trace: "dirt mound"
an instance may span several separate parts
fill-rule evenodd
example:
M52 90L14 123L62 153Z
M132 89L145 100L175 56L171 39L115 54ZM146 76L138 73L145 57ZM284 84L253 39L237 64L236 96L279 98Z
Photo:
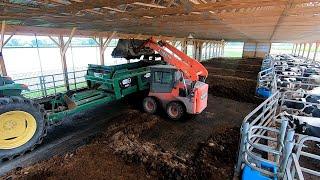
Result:
M145 122L141 126L137 127L132 126L128 127L112 136L110 146L115 152L128 162L143 164L149 174L155 175L164 179L206 179L215 177L215 179L229 179L232 177L233 169L233 165L235 162L238 145L239 132L239 128L227 128L222 130L216 134L212 135L204 142L199 143L197 150L193 155L188 155L182 156L173 151L166 151L160 146L156 144L148 142L143 142L140 138L141 132L150 128L159 120L153 116L151 121Z
M230 76L211 75L207 78L207 82L209 85L209 93L215 96L218 96L236 100L238 101L255 103L259 103L262 101L261 100L255 97L256 83L256 81L251 79L241 78Z
M199 177L207 179L220 179L224 180L227 179L231 179L233 172L233 167L236 162L238 147L239 132L239 128L227 128L216 134L209 137L207 141L199 144L199 147L193 158L194 165L196 174L196 177Z
M123 179L143 179L150 178L148 174L147 175L143 166L133 166L127 163L119 157L115 156L112 149L108 146L110 141L109 137L125 127L134 125L138 126L142 123L143 119L136 117L139 117L140 112L135 110L131 110L121 116L113 119L109 122L104 134L102 134L89 140L88 144L77 149L76 151L67 153L63 156L56 156L48 160L23 169L19 168L5 176L0 178L7 179L106 179L110 178Z
M186 158L181 157L177 156L174 152L166 151L159 146L155 144L148 142L141 142L140 136L144 130L149 129L156 124L159 119L157 116L149 116L150 118L145 119L146 121L138 126L128 126L123 130L118 132L111 137L111 142L109 145L114 151L115 153L119 155L128 162L138 163L142 163L146 167L148 174L156 175L160 177L171 178L186 177L189 169Z
M150 116L146 114L141 114L137 111L133 111L122 117L123 122L136 116L137 122L128 124L126 127L117 127L113 126L107 129L106 133L94 139L91 143L63 156L57 156L49 160L24 169L18 169L14 172L5 178L24 179L81 179L85 178L96 179L108 177L115 177L128 179L145 178L176 179L206 179L210 178L221 179L231 179L233 171L233 164L235 163L239 130L238 128L230 128L220 129L217 134L211 135L205 142L200 142L194 154L182 156L173 151L167 151L157 144L143 141L139 136L146 130L152 128L161 120L158 116ZM114 153L120 156L114 156L113 153Z
M228 76L232 76L236 77L249 79L256 80L257 78L257 73L250 71L238 70L222 68L211 67L207 67L207 71L208 70L210 75L215 75Z
M261 58L213 58L209 60L203 62L204 64L208 64L217 62L226 63L241 64L256 65L260 66L262 62L263 59Z
M209 71L209 75L206 82L209 84L209 93L215 96L225 97L239 101L246 102L256 103L260 103L261 101L255 97L255 91L257 84L256 80L261 66L261 59L239 59L221 58L217 58L219 59L214 59L204 62L203 63L208 70Z

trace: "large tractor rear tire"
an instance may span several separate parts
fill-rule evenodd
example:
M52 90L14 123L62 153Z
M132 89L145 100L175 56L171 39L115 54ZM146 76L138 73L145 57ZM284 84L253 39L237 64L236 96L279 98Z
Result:
M27 99L20 97L5 97L0 99L0 162L4 160L10 160L25 153L34 149L36 145L41 143L46 133L47 124L44 117L44 111L39 104Z

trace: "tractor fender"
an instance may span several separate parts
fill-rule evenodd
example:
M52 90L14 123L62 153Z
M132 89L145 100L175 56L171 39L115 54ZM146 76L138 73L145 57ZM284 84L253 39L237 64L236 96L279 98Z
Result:
M26 85L22 84L5 84L7 85L0 86L0 90L29 90L29 89Z

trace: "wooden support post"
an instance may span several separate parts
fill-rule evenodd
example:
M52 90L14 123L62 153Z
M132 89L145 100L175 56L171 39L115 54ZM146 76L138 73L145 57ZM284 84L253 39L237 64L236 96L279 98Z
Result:
M210 59L210 43L208 40L207 44L206 57L206 59Z
M220 57L224 56L223 55L223 50L224 42L222 40L220 50Z
M0 44L0 65L1 75L3 76L7 76L7 73L5 64L3 56L3 48L8 41L10 40L13 35L12 35L5 41L4 41L5 25L6 27L5 21L2 21L1 31Z
M193 58L196 59L197 59L197 42L195 41L192 42L193 46Z
M209 59L211 59L213 55L213 44L214 46L213 42L210 42L209 47Z
M310 55L312 44L312 43L307 43L309 44L308 55L307 53L307 58L308 60Z
M221 40L220 47L220 57L222 57L222 52L223 46L223 42Z
M206 42L203 42L202 45L201 58L203 60L207 59L205 58L206 48Z
M316 43L315 53L314 54L313 61L315 61L317 56L318 50L320 43Z
M186 55L187 53L187 41L186 40L182 40L181 44L182 48L182 53L183 51Z
M297 51L298 45L299 44L295 44L295 46L293 54L295 56Z
M214 58L218 57L218 43L216 42L212 45L214 45L213 48L213 56Z
M193 51L192 55L193 53L193 58L196 59L197 59L197 42L196 41L192 41L192 48L193 46L192 53Z
M212 49L213 45L213 44L214 43L210 42L209 49L209 59L213 58L212 57L213 52L212 51L213 47Z
M215 45L214 52L213 50L214 53L214 57L219 57L219 43L216 42Z
M218 45L218 50L217 51L218 57L221 57L221 42L219 42Z
M222 48L222 52L221 56L224 57L224 54L226 42L223 41Z
M293 44L293 45L292 49L291 54L294 54L294 49L295 51L296 44Z
M256 42L255 44L254 57L257 57L257 49L258 43Z
M198 42L198 56L199 56L198 60L201 61L203 60L202 56L203 42Z
M301 48L302 48L302 44L300 42L299 47L298 56L300 56Z
M208 59L210 59L212 55L210 55L214 53L212 51L213 47L213 42L209 42L208 47Z
M216 41L213 45L213 56L214 58L218 57L218 44Z
M99 37L99 41L97 41L94 39L99 46L100 61L100 65L105 65L105 61L104 54L106 49L110 43L112 39L113 39L116 34L116 31L114 31L111 35L104 40L103 37Z
M70 89L70 87L68 77L68 72L66 60L66 56L64 52L65 46L63 38L64 37L60 35L59 38L60 49L60 53L62 68L64 76L64 83L67 90L68 92Z
M65 44L63 38L63 37L61 34L58 38L58 42L53 38L50 35L49 37L59 48L60 49L60 53L62 68L64 76L64 83L67 91L71 90L70 89L68 74L68 71L66 59L66 53L69 46L76 30L76 28L73 28L69 37L69 38Z
M210 43L206 42L205 53L205 58L207 61L208 57L208 50L209 44Z
M304 46L302 54L302 57L304 57L306 47L306 43L303 43Z
M182 41L179 41L177 40L174 45L178 50L179 48L178 49L179 45L181 47L180 50L182 50Z
M206 52L207 58L205 59L210 59L211 50L212 42L207 42L207 47Z
M99 55L100 59L100 65L104 65L104 54L103 47L104 41L102 37L99 37L98 46L99 44L99 53L100 57Z

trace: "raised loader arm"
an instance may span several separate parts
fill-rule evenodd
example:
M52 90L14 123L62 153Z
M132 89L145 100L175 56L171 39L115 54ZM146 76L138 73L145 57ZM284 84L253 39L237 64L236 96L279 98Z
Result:
M152 38L151 38L143 45L150 48L158 52L164 59L168 64L175 66L175 67L183 72L187 79L189 79L193 81L203 81L207 78L208 74L208 72L206 68L199 62L197 60L190 57L185 54L173 46L168 43L164 41L160 41L158 42Z

